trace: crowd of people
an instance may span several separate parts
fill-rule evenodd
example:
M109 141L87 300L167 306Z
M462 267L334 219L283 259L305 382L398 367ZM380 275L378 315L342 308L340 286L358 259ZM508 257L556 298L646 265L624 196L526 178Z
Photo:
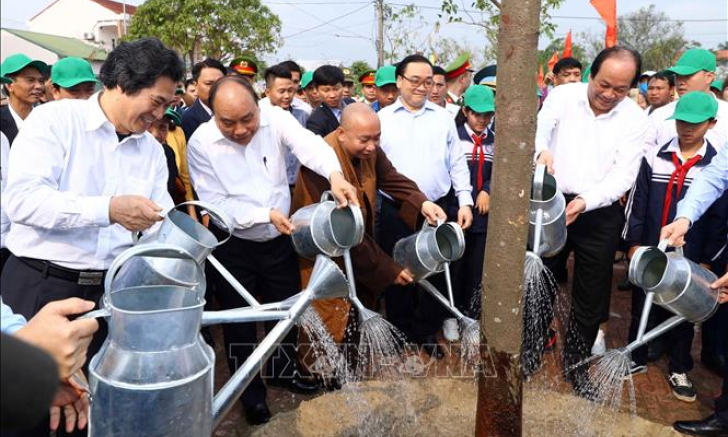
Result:
M5 353L5 345L36 346L54 358L44 367L62 381L61 389L47 391L51 429L85 428L88 399L79 385L107 333L104 321L74 319L100 302L106 272L114 258L133 244L131 232L154 232L170 207L197 199L226 213L235 225L231 239L215 251L216 257L260 303L277 302L298 293L307 284L313 264L297 256L291 241L291 215L331 191L340 206L360 207L365 223L365 240L351 252L359 293L367 308L380 312L408 339L437 360L446 355L438 336L448 316L430 294L418 292L411 273L392 259L394 244L429 222L454 221L465 231L466 252L452 267L455 303L467 316L479 317L495 146L497 67L490 65L476 71L465 53L447 66L437 66L418 53L354 78L349 70L328 64L307 72L291 59L258 71L256 60L242 56L226 64L212 58L196 63L188 75L179 56L153 37L119 44L108 56L97 77L86 60L68 57L51 66L18 53L5 58L1 73L8 103L0 109L2 152L2 299L3 363L31 358L30 352ZM673 246L685 245L685 256L721 277L712 285L721 302L728 302L728 193L728 89L716 76L716 56L704 49L688 50L665 72L643 72L640 54L620 46L603 50L586 70L576 58L561 58L532 98L539 109L534 161L548 167L566 197L567 247L544 262L562 284L568 280L567 259L574 257L571 305L563 352L565 375L577 394L588 395L587 368L578 366L604 338L599 327L609 319L615 255L622 252L629 260L638 248L668 239ZM241 403L250 425L268 422L267 386L276 385L297 393L314 394L322 388L295 358L298 334L294 329L281 344L280 360L270 361L265 380L259 374L242 394ZM633 353L632 374L645 373L649 361L668 354L668 379L674 396L689 403L697 398L691 379L694 326L686 322L656 342ZM724 305L703 327L703 364L726 376L728 352L728 308ZM257 340L256 324L225 324L222 336L231 372L252 353ZM346 342L357 317L345 299L314 303L335 341ZM714 414L705 420L675 424L678 430L700 436L728 434L728 390L725 385ZM248 305L214 269L207 269L207 307L229 309ZM23 428L18 435L48 435L48 421L4 412L3 426ZM224 239L226 226L202 208L187 204L185 212ZM635 338L645 294L633 286L631 339ZM548 330L539 349L554 343L556 331ZM661 323L670 313L657 309L650 323ZM444 274L431 279L435 286L445 291ZM11 392L3 373L3 405ZM21 396L25 387L16 387L13 396Z

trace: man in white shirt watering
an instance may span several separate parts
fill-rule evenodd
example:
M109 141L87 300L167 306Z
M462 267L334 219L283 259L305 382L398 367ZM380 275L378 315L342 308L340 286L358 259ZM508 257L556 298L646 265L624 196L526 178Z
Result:
M566 217L568 236L566 247L559 255L545 260L545 264L553 271L562 271L572 249L575 259L571 314L564 350L564 363L567 378L579 394L587 395L586 366L573 369L573 365L587 357L596 337L600 324L608 320L612 280L612 264L623 220L618 200L633 184L645 146L647 116L632 100L626 98L641 70L641 59L638 53L627 49L616 47L602 51L592 64L589 82L563 85L555 88L546 100L539 114L536 141L536 157L538 163L546 164L555 177L567 200Z
M288 218L291 200L286 171L285 153L289 150L305 166L329 180L333 193L342 207L350 203L358 206L356 191L344 178L335 153L320 137L302 127L289 111L268 105L259 108L256 94L250 85L239 77L228 76L215 83L211 88L209 100L214 119L201 125L190 140L188 147L189 167L192 181L201 200L216 205L234 221L233 237L216 250L216 256L249 292L264 302L280 301L300 291L299 263L290 238L293 227ZM317 391L317 386L301 380L297 375L295 346L297 330L293 330L282 342L278 359L269 363L271 378L266 382L282 386L297 393L310 394ZM249 357L257 341L255 324L229 324L222 327L231 373ZM248 423L256 425L267 422L271 416L266 401L266 387L258 374L244 391L241 399ZM218 279L215 297L223 310L248 305L226 281ZM213 219L209 228L217 235L223 237L222 224ZM275 324L267 324L269 330Z

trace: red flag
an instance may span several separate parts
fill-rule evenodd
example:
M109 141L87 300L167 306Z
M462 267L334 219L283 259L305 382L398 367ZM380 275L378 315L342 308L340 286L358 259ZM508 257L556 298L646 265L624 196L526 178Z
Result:
M617 45L617 29L616 6L616 0L590 0L591 5L594 7L605 22L607 27L605 42L606 49Z
M562 58L573 57L572 36L572 31L570 30L567 35L565 41L564 52L563 50Z
M549 71L553 72L554 66L559 60L558 51L555 51L554 53L548 62L548 65Z
M539 65L538 78L538 85L539 89L543 89L544 87L544 77L543 66L541 65Z

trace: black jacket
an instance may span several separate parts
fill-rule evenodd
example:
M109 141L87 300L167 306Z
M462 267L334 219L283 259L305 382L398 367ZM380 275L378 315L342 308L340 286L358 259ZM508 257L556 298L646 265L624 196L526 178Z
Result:
M18 128L13 117L10 112L9 105L7 105L0 108L0 130L7 138L11 146L14 140L18 133Z
M311 113L306 123L306 128L316 134L324 137L338 128L339 122L332 110L323 104L322 104Z
M196 99L194 103L190 108L186 110L182 116L182 126L187 142L200 125L210 120L211 116L202 105L199 99Z

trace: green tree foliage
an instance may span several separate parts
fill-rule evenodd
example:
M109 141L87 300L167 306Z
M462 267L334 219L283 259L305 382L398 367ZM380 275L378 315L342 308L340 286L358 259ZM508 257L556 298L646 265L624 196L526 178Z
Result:
M260 59L264 53L273 52L281 43L280 37L281 21L259 0L148 0L139 6L130 23L127 39L132 39L151 36L157 37L167 45L176 50L190 63L206 57L228 61L237 56L248 55Z

